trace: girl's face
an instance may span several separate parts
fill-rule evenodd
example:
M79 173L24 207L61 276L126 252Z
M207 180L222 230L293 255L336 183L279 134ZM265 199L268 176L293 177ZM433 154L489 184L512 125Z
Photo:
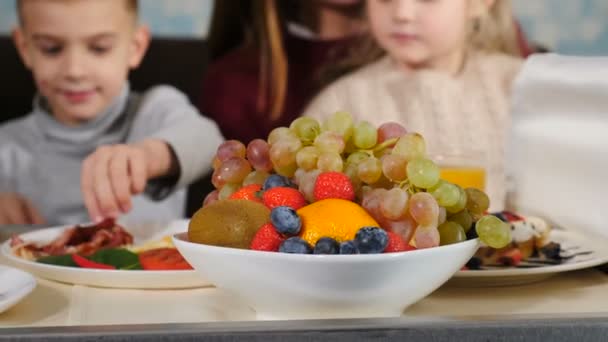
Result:
M450 64L452 59L461 57L466 48L470 22L473 14L469 4L470 0L367 0L367 11L371 32L379 45L392 57L409 68L441 68Z

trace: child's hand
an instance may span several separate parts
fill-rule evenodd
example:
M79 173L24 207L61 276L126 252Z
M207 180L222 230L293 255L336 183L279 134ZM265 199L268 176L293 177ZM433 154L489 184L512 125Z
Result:
M28 200L18 194L12 193L0 193L0 225L13 224L43 224L45 222L41 215Z
M116 218L119 214L129 212L132 206L131 200L132 196L143 192L148 180L165 175L170 171L171 154L168 146L164 141L150 139L137 144L121 144L104 146L100 147L85 159L82 166L81 179L81 185L84 201L92 221L99 221L108 217Z

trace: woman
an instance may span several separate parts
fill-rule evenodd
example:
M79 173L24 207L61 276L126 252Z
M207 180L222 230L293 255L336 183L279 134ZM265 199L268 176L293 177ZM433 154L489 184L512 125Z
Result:
M237 0L217 1L210 34L211 64L204 79L200 105L202 112L216 120L227 139L236 139L246 143L255 138L265 138L273 128L287 125L301 114L304 107L320 88L319 75L324 65L330 64L345 55L357 39L357 35L363 31L362 4L361 0L252 0L248 2Z

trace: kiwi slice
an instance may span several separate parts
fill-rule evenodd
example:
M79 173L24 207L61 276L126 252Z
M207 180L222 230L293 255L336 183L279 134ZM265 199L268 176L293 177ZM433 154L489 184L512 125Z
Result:
M215 202L198 210L193 216L189 223L188 236L190 242L225 247L248 249L255 234L262 225L270 221L270 211L267 207L260 203L248 200L244 200L227 199Z

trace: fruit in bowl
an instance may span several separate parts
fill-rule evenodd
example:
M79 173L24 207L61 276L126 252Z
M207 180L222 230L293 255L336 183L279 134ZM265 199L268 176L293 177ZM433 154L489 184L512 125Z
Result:
M377 128L366 122L355 123L348 114L339 112L320 125L315 119L304 117L296 119L290 126L274 129L266 140L256 139L246 145L232 139L219 146L214 162L213 184L217 189L206 197L201 208L192 218L187 236L175 237L175 244L192 266L218 285L242 295L260 314L275 316L272 312L293 317L328 312L334 317L350 317L377 313L393 315L438 287L466 263L478 248L479 240L494 248L504 247L511 240L509 226L494 216L485 215L490 203L487 195L478 189L465 189L440 179L438 166L428 158L423 137L416 133L407 133L404 127L396 123L386 124ZM271 298L273 293L280 294L280 302L290 303L290 309L283 310L277 305L261 302L255 296ZM476 236L468 241L466 232L473 226ZM326 303L334 303L331 311ZM246 286L257 289L252 292Z

